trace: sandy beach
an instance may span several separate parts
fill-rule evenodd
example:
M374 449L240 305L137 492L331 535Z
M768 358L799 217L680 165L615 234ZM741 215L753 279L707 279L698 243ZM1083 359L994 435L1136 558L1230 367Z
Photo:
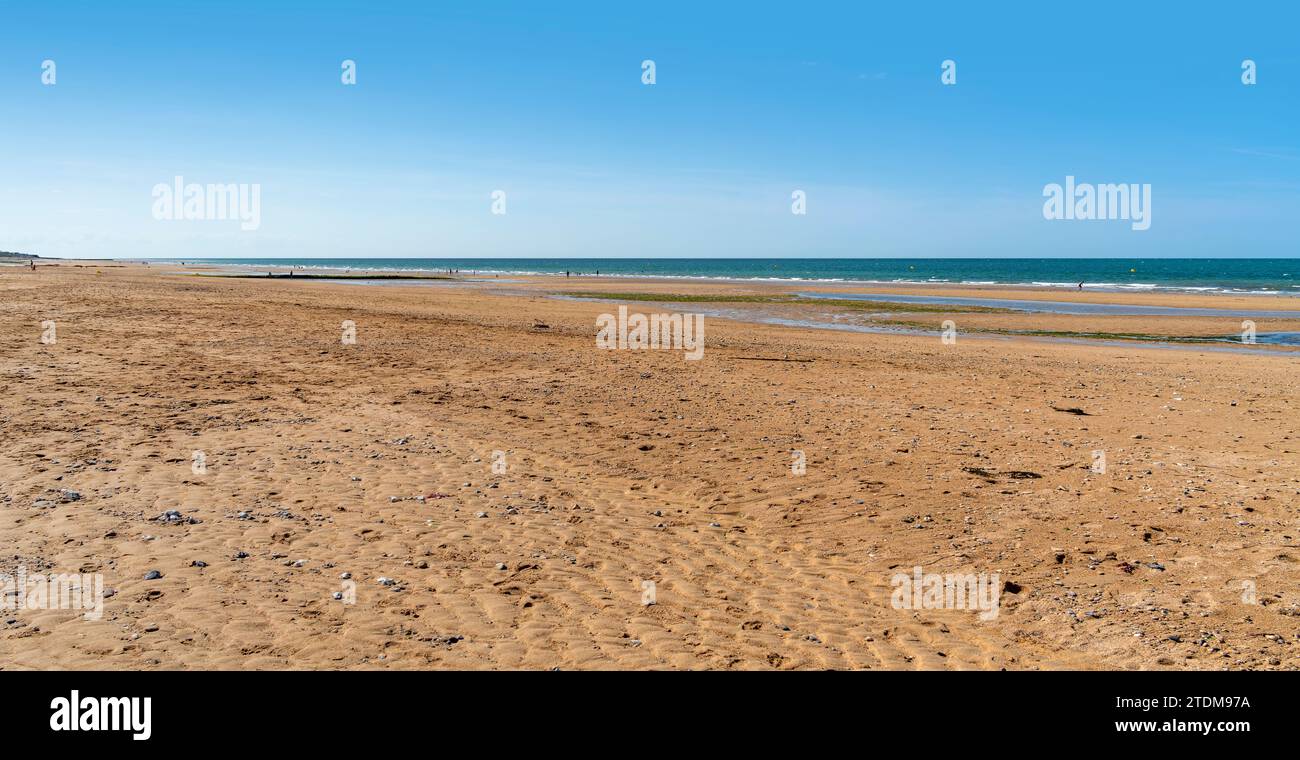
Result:
M1237 333L1241 318L1032 315L954 310L892 311L877 321L959 328L953 344L933 334L881 334L747 321L742 310L795 320L839 319L832 305L723 301L732 318L707 317L703 358L689 362L681 352L597 349L596 319L623 303L648 314L674 305L618 300L617 293L769 297L812 291L847 293L854 287L547 278L374 283L198 277L179 267L66 263L0 270L0 502L1 572L99 573L111 592L97 621L67 609L5 611L0 619L0 668L183 669L1295 669L1300 666L1300 548L1297 544L1299 355L1137 343L1074 343L973 331L979 329L1210 336ZM874 288L876 292L1269 310L1295 310L1296 299L954 287ZM996 614L969 609L899 608L896 577L921 571L997 578ZM1300 331L1300 320L1257 319L1259 331ZM554 298L557 292L615 293L612 301ZM58 339L41 341L51 320Z

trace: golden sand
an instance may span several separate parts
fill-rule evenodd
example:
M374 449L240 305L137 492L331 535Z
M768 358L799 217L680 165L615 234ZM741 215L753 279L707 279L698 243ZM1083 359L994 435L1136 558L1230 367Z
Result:
M0 668L568 668L777 669L1296 668L1299 664L1297 357L1002 339L860 334L709 319L704 358L686 362L679 351L598 351L592 325L612 304L549 299L545 289L777 292L730 285L601 281L376 285L201 278L166 274L176 268L65 266L0 271L0 532L4 571L99 573L114 592L97 622L65 609L0 613ZM1004 588L993 620L967 609L896 609L893 578L920 565L926 572L996 574ZM1236 308L1229 298L1123 294L1122 301ZM1116 295L1017 291L1014 297L1117 301ZM1241 308L1289 308L1279 299L1248 298ZM57 343L41 343L43 320L56 322ZM343 321L355 322L356 344L340 341ZM1054 324L1086 328L1090 318L1053 318ZM807 473L791 470L802 451Z

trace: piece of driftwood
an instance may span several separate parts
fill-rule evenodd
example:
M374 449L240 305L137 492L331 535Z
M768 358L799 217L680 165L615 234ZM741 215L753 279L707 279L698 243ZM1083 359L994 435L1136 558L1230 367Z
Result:
M1061 412L1082 416L1091 416L1089 413L1078 407L1062 408L1053 406L1052 409L1056 411Z
M764 357L734 357L735 359L740 360L768 361L806 363L812 363L814 359L786 358Z

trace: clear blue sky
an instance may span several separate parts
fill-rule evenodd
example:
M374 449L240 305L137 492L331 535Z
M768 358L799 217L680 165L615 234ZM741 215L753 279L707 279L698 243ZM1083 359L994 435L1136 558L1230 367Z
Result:
M1300 256L1300 12L1291 4L1061 4L811 3L630 3L120 2L8 2L0 27L0 249L77 257L659 256ZM1045 221L1042 187L1069 174L1082 181L1151 183L1152 227L1137 233L1124 223ZM193 182L260 183L262 228L241 233L237 222L156 221L150 189L178 174ZM1241 85L1242 59L1258 62L1258 85ZM357 61L357 86L340 84L342 60ZM939 83L944 58L958 62L956 86ZM808 215L790 214L790 193L807 192ZM507 191L507 215L490 214L490 193ZM56 61L57 85L41 85L41 61ZM657 63L657 84L641 84L641 60Z

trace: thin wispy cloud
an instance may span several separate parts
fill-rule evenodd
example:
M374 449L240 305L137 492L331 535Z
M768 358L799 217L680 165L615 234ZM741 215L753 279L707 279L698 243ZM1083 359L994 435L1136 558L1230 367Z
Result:
M1294 150L1282 149L1262 149L1240 148L1233 148L1232 151L1237 154L1291 161L1300 160L1300 154Z

